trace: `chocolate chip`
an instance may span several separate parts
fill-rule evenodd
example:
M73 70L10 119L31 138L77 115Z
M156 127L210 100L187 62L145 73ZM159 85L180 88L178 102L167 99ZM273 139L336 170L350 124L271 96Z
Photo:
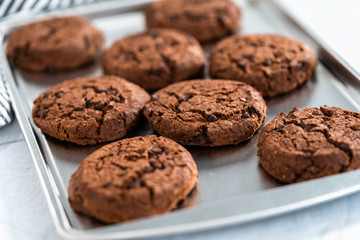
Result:
M318 115L319 116L324 114L318 109L317 109L313 111L312 114L313 115Z
M158 169L164 169L164 167L162 163L158 161L151 161L150 164L153 168Z
M301 111L301 109L297 107L295 107L288 113L292 113L297 111Z
M62 97L64 93L62 91L61 92L57 92L56 91L55 96L58 98Z
M118 94L118 90L116 89L111 88L108 90L108 94L113 95L117 95Z
M104 185L103 186L104 189L109 189L114 187L115 186L111 183L108 183Z
M111 101L113 101L117 103L124 103L125 102L125 98L120 95L121 96L115 96L111 97Z
M284 129L286 125L282 124L284 125L280 125L276 130L278 132L283 133L284 132L283 128Z
M142 184L141 183L140 179L136 178L133 183L132 186L132 188L137 188L141 187Z
M308 129L306 129L310 132L322 132L323 128L319 126L315 126L313 125Z
M40 117L42 118L46 118L47 116L47 112L43 111L42 110Z
M156 116L157 116L161 117L163 114L163 113L159 111L155 111L154 114Z
M158 155L150 151L148 151L147 154L148 159L158 159Z
M103 108L108 104L104 102L100 102L96 104L95 109L99 110L103 110Z
M275 58L279 58L283 56L284 55L280 52L276 52L273 54Z
M111 165L112 165L124 171L126 171L131 168L128 168L130 167L124 166L120 164L115 161L111 161ZM128 156L126 156L125 157L128 161ZM116 154L119 155L119 152Z
M191 93L184 93L186 94L182 95L181 100L180 98L179 102L182 101L180 102L187 101L195 95Z
M193 140L194 142L200 145L205 144L206 142L206 138L204 134L200 134L196 136L193 138Z
M151 101L156 101L160 98L157 96L153 96L155 95L151 96Z
M152 168L150 166L146 166L142 169L143 173L147 173L152 172Z
M244 60L240 60L236 61L236 63L237 67L243 70L244 72L246 70L247 62Z
M108 90L104 89L95 89L95 91L94 89L95 93L100 93L98 94L103 93L108 94Z
M263 70L263 73L266 78L271 78L271 76L268 71ZM271 89L271 85L269 85L269 89ZM271 72L270 71L270 73L271 73Z
M154 147L150 149L152 150L151 151L155 153L161 153L162 151L162 149L158 147Z
M254 56L253 55L245 54L241 56L244 57L242 58L249 60L251 63L254 59Z
M180 44L180 43L176 41L172 41L170 44L170 46L174 47ZM170 60L166 61L169 62L169 61Z
M214 122L218 120L218 117L216 115L212 114L211 114L209 118L206 120L209 122Z
M141 46L137 49L141 52L142 52L148 49L150 47L146 46Z
M226 22L223 16L217 16L217 21L220 26L226 26Z
M334 112L332 110L324 108L325 107L320 107L320 109L325 116L330 117L332 116Z
M250 118L250 117L249 113L245 111L242 116L244 117L242 118Z
M360 122L356 122L358 123L354 123L353 126L352 124L350 128L355 131L359 131L360 129Z
M127 190L131 189L134 183L134 180L130 178L130 180L128 177L126 180L125 178L121 187L122 189Z
M90 108L92 104L90 103L92 103L92 99L86 99L85 97L85 106L86 108Z
M182 206L184 202L184 199L182 199L178 201L177 204L176 209L180 209Z
M145 152L145 149L141 148L134 150L135 152L141 155L142 154Z
M250 108L249 106L247 110L251 116L255 114L256 114L257 116L258 112L255 108L251 106Z
M104 163L104 159L98 159L100 160L96 163L96 167L95 167L97 171L101 170L103 167Z
M269 59L266 60L261 64L266 67L267 67L271 65L272 65L272 61Z

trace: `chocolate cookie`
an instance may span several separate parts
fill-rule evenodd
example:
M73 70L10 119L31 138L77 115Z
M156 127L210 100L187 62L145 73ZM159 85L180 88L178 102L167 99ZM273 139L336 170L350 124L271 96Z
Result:
M154 129L162 135L185 145L218 146L224 145L237 144L246 140L250 139L263 123L266 116L266 105L260 93L249 85L240 82L224 80L193 80L173 84L162 89L153 94L152 99L145 107L144 114Z
M146 91L142 89L138 86L123 79L113 76L104 76L100 77L79 78L63 82L53 87L44 92L35 100L32 113L35 124L45 133L58 139L76 143L80 145L90 145L103 142L110 141L123 137L127 132L131 128L137 124L142 110L145 104L150 98Z
M204 67L206 62L206 58L198 42L192 37L186 34L174 30L166 29L151 29L147 31L139 34L129 36L119 40L106 52L102 60L102 66L105 74L121 76L141 86L146 89L151 90L157 89L165 86L171 83L197 76L202 75Z
M137 137L125 139L106 145L93 153L82 161L78 169L72 176L69 183L68 191L70 204L77 211L94 217L102 221L109 223L121 222L171 211L176 208L178 203L185 199L197 183L198 173L196 165L190 153L182 146L167 138L150 135L143 137Z
M235 32L239 29L239 24L241 15L239 7L230 0L163 0L152 3L146 11L146 23L149 28L159 27L164 28L174 28L188 33L193 36L201 42L207 42L215 40Z
M254 35L242 36L238 35L226 39L220 42L213 48L210 63L210 75L214 78L223 78L241 81L251 85L261 92L265 96L273 97L277 95L291 91L310 79L315 68L317 60L316 54L306 45L298 41L281 36L271 35Z
M102 32L91 25L91 23L85 19L80 17L63 17L61 18L53 18L40 21L26 25L16 30L9 38L7 46L7 53L10 60L17 66L22 69L34 72L51 71L59 71L75 69L96 60L100 53L104 40Z
M281 182L290 183L307 180L356 169L360 169L360 114L355 112L350 111L335 107L328 107L324 106L319 108L307 108L303 110L295 108L287 114L281 113L264 128L260 135L258 143L258 154L262 166L269 174Z

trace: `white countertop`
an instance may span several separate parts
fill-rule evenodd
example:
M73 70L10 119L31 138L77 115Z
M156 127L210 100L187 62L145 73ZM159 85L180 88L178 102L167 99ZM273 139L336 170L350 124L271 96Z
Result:
M32 159L18 124L15 120L11 125L0 129L0 239L62 239L56 232ZM163 239L308 239L357 239L360 232L360 192L350 196L291 213L256 222L179 236L167 237ZM293 10L310 26L332 47L355 68L360 72L360 16L358 12L360 8L360 1L350 0L339 1L335 0L280 0Z

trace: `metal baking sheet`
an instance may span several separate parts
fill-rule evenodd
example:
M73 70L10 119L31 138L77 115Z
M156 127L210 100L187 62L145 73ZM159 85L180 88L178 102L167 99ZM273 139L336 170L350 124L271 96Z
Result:
M117 239L155 236L193 231L238 223L243 223L280 214L316 204L360 190L360 171L355 171L289 185L283 185L269 177L261 167L256 156L258 133L250 140L236 146L230 146L210 148L200 147L186 147L192 154L198 166L200 178L192 206L165 214L124 223L108 225L100 225L93 221L74 212L67 201L67 189L69 178L84 158L101 146L81 147L74 144L62 142L44 135L33 124L31 114L33 100L42 92L50 87L67 79L78 77L103 75L98 63L74 72L54 75L25 73L9 66L4 53L6 43L1 43L2 59L12 95L13 106L37 168L56 227L60 234L66 238L87 239ZM243 11L242 33L277 33L301 40L314 48L318 53L321 61L318 65L313 80L297 90L282 96L266 100L268 106L267 123L280 112L288 112L294 107L318 107L322 105L336 106L360 112L359 97L360 81L337 56L315 37L306 33L297 26L276 1L239 1ZM109 3L87 8L57 12L50 15L84 15L90 18L96 26L103 30L106 36L106 47L110 46L115 40L128 34L145 30L144 17L142 11L132 11L142 9L150 0L133 3L124 1L120 4ZM155 133L144 119L128 137ZM8 32L27 21L22 19L21 23L14 21L1 26L2 31Z

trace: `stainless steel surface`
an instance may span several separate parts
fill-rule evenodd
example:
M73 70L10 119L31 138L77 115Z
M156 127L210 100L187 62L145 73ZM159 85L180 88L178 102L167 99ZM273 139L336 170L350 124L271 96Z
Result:
M101 75L101 71L97 65L70 74L50 75L38 75L20 72L16 69L10 70L5 63L13 98L15 111L37 167L56 226L60 234L68 238L97 239L123 238L161 235L179 232L185 232L249 221L267 217L312 205L360 190L360 176L358 171L351 172L301 183L283 186L268 177L259 165L256 155L256 145L258 134L251 140L238 146L211 148L188 147L197 163L200 172L199 189L196 203L193 207L173 212L168 214L121 224L98 226L73 212L68 204L66 191L69 178L83 158L100 146L82 147L67 143L63 143L51 138L45 137L36 127L32 128L31 112L32 102L38 94L57 83L78 76L86 76ZM287 112L294 107L309 107L325 105L332 105L358 111L360 110L357 100L347 95L348 82L344 78L342 82L328 71L323 65L318 65L315 78L297 91L268 101L268 122L281 111ZM244 16L243 32L250 33L257 32L278 33L302 40L311 44L318 49L317 43L275 12L268 0L252 3L243 4ZM135 12L112 16L95 14L92 21L105 32L108 46L116 39L127 34L140 31L144 28L142 13ZM128 136L154 133L147 123L143 122L138 129ZM349 73L345 67L338 68L340 77ZM324 57L322 61L326 63L334 60ZM351 83L358 87L359 83L355 81ZM268 15L264 15L265 9Z

